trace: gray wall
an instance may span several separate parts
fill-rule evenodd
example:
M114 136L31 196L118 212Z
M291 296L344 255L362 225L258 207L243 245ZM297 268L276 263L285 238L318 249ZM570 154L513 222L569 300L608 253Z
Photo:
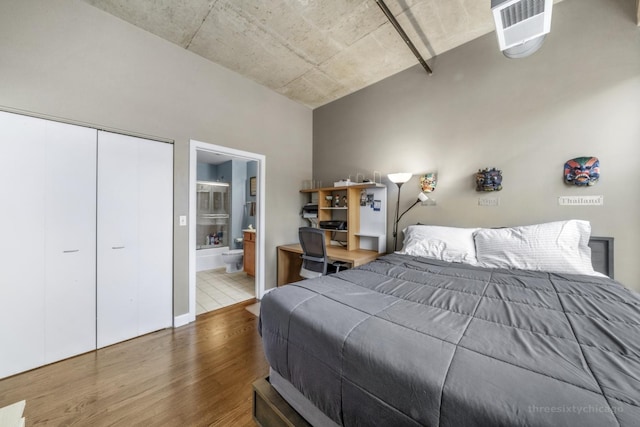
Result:
M541 50L525 60L508 60L498 50L495 34L489 34L429 61L435 73L429 77L419 65L318 109L313 112L313 178L328 182L360 172L371 177L371 171L422 173L438 171L439 185L433 194L436 206L418 206L404 217L400 227L416 222L457 226L509 226L572 218L591 220L593 234L615 237L616 278L628 286L640 290L640 266L636 249L640 236L640 200L635 163L640 157L640 32L634 21L634 0L566 0L554 6L551 32ZM563 165L566 160L583 155L600 157L602 178L593 188L573 188L563 183ZM480 168L494 166L504 171L504 190L491 196L500 198L500 207L479 207L478 199L484 196L474 190L473 174ZM560 207L556 199L565 195L604 195L604 207ZM409 206L419 192L418 176L402 187L402 206ZM397 198L396 186L388 186L390 201ZM393 212L389 211L389 248Z
M175 140L174 215L174 315L188 312L188 227L179 227L177 217L188 213L189 140L193 139L265 155L266 159L266 265L266 287L276 286L276 246L297 240L296 230L289 225L299 221L300 200L297 196L301 180L310 178L312 147L312 114L310 110L240 76L77 0L3 0L0 5L0 107L23 110L138 133Z

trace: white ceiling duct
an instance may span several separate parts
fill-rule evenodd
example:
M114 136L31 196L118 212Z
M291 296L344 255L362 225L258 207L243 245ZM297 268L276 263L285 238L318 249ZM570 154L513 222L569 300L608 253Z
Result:
M519 58L528 56L539 49L550 30L553 0L491 0L491 6L494 18L500 50L509 58Z

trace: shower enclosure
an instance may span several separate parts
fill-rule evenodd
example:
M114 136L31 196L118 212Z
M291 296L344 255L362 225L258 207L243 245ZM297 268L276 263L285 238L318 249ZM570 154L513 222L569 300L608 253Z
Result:
M196 236L196 249L199 250L229 246L230 215L229 192L229 184L221 182L197 181L197 213Z

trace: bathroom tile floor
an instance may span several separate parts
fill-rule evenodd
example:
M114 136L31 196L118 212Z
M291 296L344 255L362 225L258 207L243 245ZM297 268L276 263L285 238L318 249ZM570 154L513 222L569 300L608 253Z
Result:
M197 288L196 295L196 315L204 313L250 299L255 298L255 279L244 272L226 273L225 267L217 269L197 272L196 281Z

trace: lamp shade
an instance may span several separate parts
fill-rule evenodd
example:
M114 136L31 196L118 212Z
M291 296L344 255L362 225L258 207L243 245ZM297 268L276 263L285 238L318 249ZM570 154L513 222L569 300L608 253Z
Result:
M391 173L393 174L388 174L388 177L391 182L398 184L402 184L408 181L412 177L412 173Z

